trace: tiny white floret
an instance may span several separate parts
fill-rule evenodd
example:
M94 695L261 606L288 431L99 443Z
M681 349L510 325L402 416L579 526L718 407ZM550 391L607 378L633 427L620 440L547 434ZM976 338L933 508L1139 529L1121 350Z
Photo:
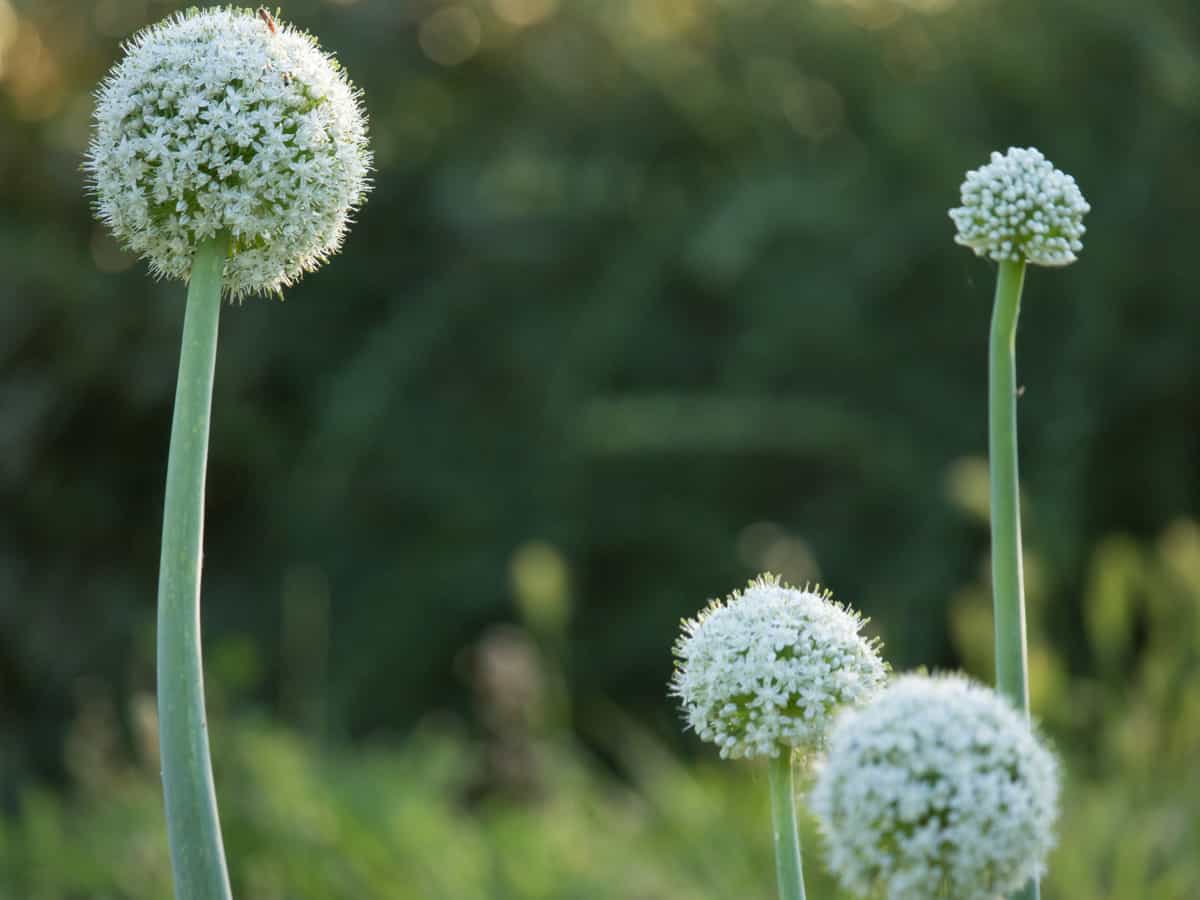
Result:
M215 8L175 15L137 34L125 46L125 55L99 87L91 142L85 162L99 217L128 249L147 260L156 276L187 280L196 248L204 240L224 232L231 242L222 287L228 296L278 293L338 250L352 215L365 199L371 162L365 119L358 94L334 59L322 52L313 38L284 24L273 27L249 9Z
M1024 718L996 692L958 676L933 677L910 675L897 679L867 706L844 714L836 722L809 801L827 841L829 867L848 891L893 900L922 900L944 896L962 900L995 900L1016 890L1043 872L1057 814L1058 782L1056 761Z
M1082 238L1086 230L1082 219L1090 210L1073 177L1057 169L1035 148L1010 148L1006 154L992 152L990 163L967 173L961 188L961 206L950 210L949 214L957 229L955 241L997 262L1024 260L1041 266L1063 266L1074 262L1082 248Z
M809 755L821 749L833 718L841 708L866 702L884 685L888 671L878 652L878 642L859 633L866 622L857 614L833 602L828 592L789 588L773 576L761 576L723 602L715 600L695 618L682 622L683 633L675 645L676 667L669 689L679 699L688 724L701 739L716 744L723 758L773 756L796 749Z

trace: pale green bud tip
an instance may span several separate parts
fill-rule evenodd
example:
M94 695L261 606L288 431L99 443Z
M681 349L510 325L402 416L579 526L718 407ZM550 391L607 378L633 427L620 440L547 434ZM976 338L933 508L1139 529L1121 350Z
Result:
M1090 210L1073 177L1055 168L1037 149L1010 148L1006 154L992 152L990 164L967 173L961 188L961 206L950 210L949 214L957 229L956 242L998 262L1024 260L1041 266L1063 266L1074 262L1082 248L1083 218Z
M175 15L137 34L98 90L92 137L85 164L99 217L128 249L148 260L156 276L188 279L195 250L203 240L225 231L232 245L223 272L224 291L232 297L277 292L320 264L340 247L350 218L366 197L371 160L365 121L358 94L336 62L321 51L312 37L249 9L216 8Z
M878 653L878 643L859 634L865 622L858 614L833 602L827 591L792 588L765 574L724 601L714 601L695 618L682 622L682 634L674 648L677 666L669 689L679 700L688 724L701 739L716 744L723 758L773 756L796 749L809 754L821 749L834 715L842 708L864 703L884 685L888 670Z
M958 676L930 677L910 674L896 680L867 706L841 715L833 728L825 761L819 769L810 804L827 840L829 867L849 892L895 900L926 900L935 895L959 900L993 900L1017 890L1043 870L1057 814L1058 780L1055 760L1021 714L996 692Z

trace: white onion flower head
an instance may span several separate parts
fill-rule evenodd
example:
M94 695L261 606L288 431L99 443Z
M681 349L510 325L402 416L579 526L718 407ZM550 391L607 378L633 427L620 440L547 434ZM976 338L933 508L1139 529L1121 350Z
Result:
M893 900L928 900L933 896L967 900L993 900L1016 890L1043 871L1057 813L1058 783L1056 761L1022 716L996 692L961 677L909 675L897 679L864 709L847 712L836 722L809 801L827 839L830 868L849 891Z
M1055 168L1037 149L1010 148L1006 154L992 152L990 163L967 173L961 188L961 206L950 210L949 214L957 229L956 243L969 247L979 256L986 256L997 262L1024 260L1041 266L1063 266L1074 262L1082 248L1083 218L1090 210L1073 177Z
M859 634L865 622L858 614L832 601L827 591L801 590L781 584L776 576L763 575L724 601L714 601L695 618L682 622L682 633L674 648L676 666L670 689L680 702L688 724L702 740L716 744L723 758L773 756L796 749L811 754L820 750L835 714L843 707L864 703L884 685L888 670L878 653L878 642Z
M98 89L93 135L85 163L99 217L131 251L148 260L156 276L187 280L197 245L223 231L230 236L230 248L223 275L223 288L230 297L278 293L338 250L352 214L365 199L371 162L365 119L357 92L334 59L324 54L311 36L248 9L214 8L175 15L139 33L125 45L125 54Z

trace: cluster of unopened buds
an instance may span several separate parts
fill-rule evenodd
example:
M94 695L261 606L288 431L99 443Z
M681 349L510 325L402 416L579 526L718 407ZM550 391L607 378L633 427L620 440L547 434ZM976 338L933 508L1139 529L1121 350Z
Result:
M989 163L968 173L961 187L961 206L949 211L957 230L955 241L997 262L1025 262L1045 266L1065 266L1076 260L1086 230L1082 218L1091 210L1073 177L1057 169L1035 148L1011 148L1004 154L993 152Z

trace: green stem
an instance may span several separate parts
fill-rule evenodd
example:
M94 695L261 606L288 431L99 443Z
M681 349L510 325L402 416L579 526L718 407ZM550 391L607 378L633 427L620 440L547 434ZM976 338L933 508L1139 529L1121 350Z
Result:
M159 584L157 654L158 704L162 776L176 900L230 900L231 894L219 824L207 736L200 636L200 585L206 465L221 296L221 278L229 240L220 235L201 244L195 254L188 292L167 470Z
M1015 341L1026 263L1022 262L1000 262L991 329L989 356L989 446L992 570L997 688L1028 718L1029 712L1027 651L1019 496L1016 401L1018 393L1015 368ZM1013 897L1019 900L1039 900L1038 882L1032 881Z
M773 835L780 900L805 900L800 847L796 813L792 753L787 751L769 760L768 771L771 800Z

